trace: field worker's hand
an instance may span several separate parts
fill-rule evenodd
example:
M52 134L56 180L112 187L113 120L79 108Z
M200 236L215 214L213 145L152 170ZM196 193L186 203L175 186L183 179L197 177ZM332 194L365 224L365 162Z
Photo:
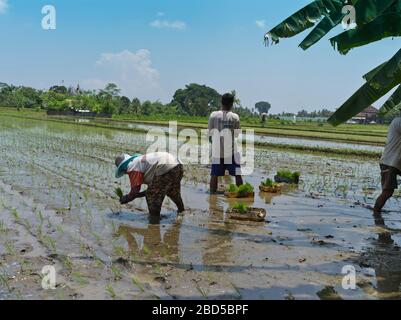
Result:
M126 204L130 202L131 200L129 196L130 195L126 195L120 198L120 203L122 204Z

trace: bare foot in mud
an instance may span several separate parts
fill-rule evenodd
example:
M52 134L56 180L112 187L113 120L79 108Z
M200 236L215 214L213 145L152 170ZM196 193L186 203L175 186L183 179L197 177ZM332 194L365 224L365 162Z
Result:
M382 215L380 214L391 212L383 209L379 210L380 209L375 209L374 206L366 204L362 204L362 208L363 207L369 210L374 211L372 212L376 215Z
M379 214L383 211L375 209L372 205L366 204L361 204L363 208L365 208L374 212L374 214Z
M224 195L225 191L221 190L219 190L214 192L210 191L209 194L212 195Z

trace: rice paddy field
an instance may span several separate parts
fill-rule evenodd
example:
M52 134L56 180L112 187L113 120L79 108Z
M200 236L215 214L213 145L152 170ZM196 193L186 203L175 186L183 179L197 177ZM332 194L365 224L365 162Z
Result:
M268 214L264 223L236 222L227 218L227 211L238 203L221 195L208 195L208 183L210 168L206 165L186 165L183 186L183 196L187 211L177 216L173 202L165 201L160 221L149 220L145 200L139 200L122 207L113 192L118 187L128 191L128 179L116 180L114 176L114 156L119 153L145 152L149 145L144 134L133 127L124 130L11 116L3 113L0 119L0 299L289 299L399 299L401 280L400 235L401 225L400 194L396 194L382 216L374 216L365 206L372 205L380 190L380 173L377 159L370 159L331 154L319 155L292 150L264 147L255 149L255 171L244 179L257 189L261 181L274 176L277 170L285 169L302 172L300 186L277 195L256 192L255 200L240 200L249 206L264 208ZM54 266L57 272L56 290L44 290L41 285L42 278L41 269L47 265ZM344 266L352 266L356 271L356 288L347 291L342 285ZM372 141L359 148L372 147L372 151L380 152L379 145ZM232 182L227 178L219 182L222 189ZM383 139L381 130L374 139Z

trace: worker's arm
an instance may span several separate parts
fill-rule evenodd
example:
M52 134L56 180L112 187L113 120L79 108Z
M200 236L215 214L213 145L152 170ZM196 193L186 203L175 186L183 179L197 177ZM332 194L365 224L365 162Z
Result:
M146 191L142 192L140 192L141 188L141 186L134 186L136 187L132 188L130 193L124 196L120 199L120 203L122 204L126 204L138 198L141 198L146 196Z
M214 127L214 122L212 118L213 117L210 117L208 123L208 128L209 142L211 143L213 142L212 137L212 131Z
M144 174L140 172L131 172L127 175L129 175L131 185L131 189L130 193L124 196L120 199L120 203L122 204L126 204L138 198L141 198L146 196L146 191L142 192L140 192L142 183L143 183Z

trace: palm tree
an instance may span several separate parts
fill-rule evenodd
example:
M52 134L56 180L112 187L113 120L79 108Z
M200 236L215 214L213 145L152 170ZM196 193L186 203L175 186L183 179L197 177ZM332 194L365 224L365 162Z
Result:
M345 31L330 39L331 44L342 54L346 54L352 49L389 37L401 36L401 0L315 0L279 24L265 35L266 44L272 43L277 44L281 38L287 38L292 37L310 28L315 27L301 43L300 47L305 50L316 43L335 27L343 22L344 18L348 16L349 12L345 6L350 5L354 6L356 15L356 27ZM401 107L401 49L391 58L365 75L366 83L349 98L334 114L328 121L335 126L345 122L381 98L393 89L397 88L391 96L383 105L380 110L382 115L397 107Z

